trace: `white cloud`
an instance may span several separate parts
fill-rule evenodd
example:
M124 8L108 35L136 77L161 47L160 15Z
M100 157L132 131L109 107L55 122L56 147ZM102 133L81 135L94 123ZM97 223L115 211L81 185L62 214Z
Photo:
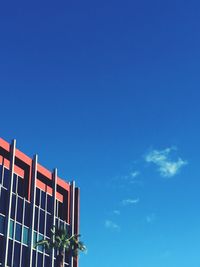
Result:
M120 215L121 214L120 210L115 210L112 212L116 215Z
M156 220L156 216L153 212L152 214L146 216L146 222L150 224L154 222Z
M105 223L105 227L108 229L115 230L116 231L120 231L120 226L114 222L110 220L106 220Z
M175 150L177 149L173 147L169 148L167 148L163 150L154 150L147 154L145 158L146 162L153 163L158 167L158 170L161 176L166 177L172 177L177 174L182 167L187 164L187 161L181 159L180 157L176 160L172 160L170 159L171 153L174 149Z
M133 205L138 203L139 202L139 198L135 199L126 199L122 200L122 205L124 206L129 205Z
M137 177L140 173L139 171L135 171L133 172L129 175L133 178Z

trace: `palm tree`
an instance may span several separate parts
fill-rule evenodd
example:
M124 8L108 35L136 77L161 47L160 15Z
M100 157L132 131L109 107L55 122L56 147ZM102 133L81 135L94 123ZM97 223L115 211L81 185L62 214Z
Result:
M80 241L79 240L80 235L76 234L70 236L64 228L60 228L54 227L51 230L51 237L50 239L46 239L40 240L36 243L35 247L40 246L42 246L48 250L52 250L54 249L58 251L56 258L56 267L64 267L64 256L65 250L71 257L77 256L79 251L83 251L82 252L86 251L86 246Z

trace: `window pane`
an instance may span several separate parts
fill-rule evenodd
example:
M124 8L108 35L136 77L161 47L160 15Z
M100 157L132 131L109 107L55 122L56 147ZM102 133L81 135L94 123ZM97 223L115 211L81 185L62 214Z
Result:
M46 236L50 238L51 234L51 230L52 226L51 225L52 219L50 214L47 214L46 229Z
M3 169L2 165L0 165L0 184L2 184L2 169Z
M29 229L25 227L23 227L23 244L28 245L29 235Z
M5 243L4 242L5 240L3 236L0 236L0 249L1 247L0 252L0 262L1 264L3 259L4 253L4 245Z
M15 242L14 247L14 267L19 267L20 259L20 244L19 244Z
M8 188L8 187L10 180L10 171L6 168L4 168L4 176L3 183L4 187Z
M8 253L7 265L10 266L11 266L12 254L13 241L11 240L9 240Z
M41 208L45 210L46 199L46 195L44 191L41 191Z
M52 196L51 196L47 194L47 211L50 213L52 213L52 204L53 200Z
M5 221L5 217L1 215L0 216L0 233L4 234Z
M25 211L24 224L29 227L30 225L30 203L26 202L25 203Z
M45 262L44 267L49 267L50 265L50 257L46 256L45 257Z
M13 222L11 219L10 224L9 237L13 239L14 233L14 220Z
M17 208L17 221L21 223L22 223L23 211L23 200L22 199L18 197Z
M18 178L18 191L17 189L18 194L22 197L24 197L24 181L23 183L24 178L23 180L19 175Z
M14 219L15 219L15 215L16 205L16 195L12 194L12 198L11 209L11 218Z
M39 228L39 232L43 234L44 234L44 230L45 216L45 212L42 210L40 210L40 215Z
M13 192L17 193L16 192L16 188L17 180L17 176L18 175L14 174L13 181Z
M44 239L44 236L40 234L38 236L38 242ZM43 246L39 246L37 247L39 251L43 252L44 251L44 247Z
M37 234L34 230L33 241L33 248L36 244L37 242Z
M20 242L21 240L22 226L20 224L16 223L15 237L16 240Z
M34 230L36 230L37 232L38 222L38 209L36 206L35 211L34 224Z
M36 189L36 198L35 203L38 207L39 206L40 200L40 191L37 187Z
M28 266L29 254L28 247L22 246L22 265L20 266L24 267L23 266L25 267Z
M0 203L1 203L0 208L0 213L4 214L5 216L6 214L6 209L8 197L8 193L7 190L6 190L3 188L1 188L1 192Z
M32 263L32 265L30 266L35 267L36 265L36 252L37 251L33 250Z
M40 253L38 253L38 263L37 267L42 267L43 263L42 265L43 259L43 255Z

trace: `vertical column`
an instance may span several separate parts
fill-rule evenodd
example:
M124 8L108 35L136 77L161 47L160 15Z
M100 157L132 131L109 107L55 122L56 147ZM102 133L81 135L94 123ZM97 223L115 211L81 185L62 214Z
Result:
M10 147L10 180L8 188L8 198L7 209L7 213L5 225L5 236L6 240L5 249L5 255L3 267L7 265L8 253L8 246L9 238L10 220L11 212L12 194L13 183L14 171L15 156L16 146L16 140L14 139L11 144Z
M74 223L75 207L75 181L72 181L70 185L70 221L71 231L71 235L74 235ZM71 260L70 265L70 267L73 267L74 263L73 265L73 257L71 257L70 262Z
M32 170L31 175L32 173L31 182L31 194L30 198L31 208L30 215L31 213L31 221L29 237L30 237L30 253L29 266L32 266L33 250L33 245L34 229L34 225L35 211L35 207L36 189L36 185L37 171L38 155L35 155L32 161Z
M53 202L52 217L52 227L55 226L56 220L56 200L57 184L57 169L56 167L53 171L52 175L53 189ZM51 265L50 263L51 267L55 266L54 265L54 250L52 250L51 257Z

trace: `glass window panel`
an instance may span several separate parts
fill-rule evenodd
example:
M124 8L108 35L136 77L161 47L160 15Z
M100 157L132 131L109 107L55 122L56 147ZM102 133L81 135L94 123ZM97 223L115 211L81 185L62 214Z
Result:
M8 193L6 189L2 188L1 187L1 191L0 204L1 202L0 209L0 213L4 214L5 216L6 214L7 203L8 197Z
M15 239L20 242L21 242L21 240L22 226L20 224L16 223L15 235Z
M23 211L23 199L22 199L18 197L17 208L17 221L21 223L22 223Z
M10 266L11 266L12 254L13 241L11 240L9 240L8 250L8 254L7 265Z
M14 221L12 220L10 220L10 224L9 237L13 239L14 233Z
M44 239L44 236L40 234L38 236L38 242ZM37 247L39 251L43 252L44 251L44 247L43 246L39 246Z
M8 188L8 187L10 180L10 171L6 168L4 168L4 176L3 183L4 187Z
M40 204L40 191L37 187L36 190L36 196L35 203L38 207Z
M36 265L36 252L37 251L33 250L32 263L32 265L30 266L35 267Z
M4 247L5 241L4 243L5 240L3 236L0 236L0 263L2 263L4 254Z
M34 231L33 240L33 248L36 244L37 242L37 232Z
M43 234L44 234L44 230L45 218L45 212L42 210L40 210L40 215L39 228L39 232Z
M52 226L51 225L52 219L50 214L47 214L46 227L46 236L49 237L51 236L51 230Z
M12 267L19 267L20 261L20 244L19 244L16 242L15 241L14 248L14 266Z
M28 263L29 259L29 254L28 247L22 246L22 265L20 266L24 267L28 266L28 265L29 261Z
M0 233L4 234L5 221L5 217L1 215L0 216Z
M36 206L35 211L34 224L34 230L36 230L37 232L38 222L38 209Z
M26 200L25 205L25 211L24 224L29 227L30 225L30 202L29 204Z
M44 267L49 267L50 265L50 257L49 256L45 256L45 258Z
M41 208L45 210L46 198L46 193L43 191L41 191Z
M28 245L29 237L29 228L25 227L23 227L23 244Z
M18 177L18 186L17 193L22 197L24 197L24 181L23 183L24 178L23 180L19 175Z
M16 193L17 177L16 173L15 175L14 173L13 182L13 190L12 191Z
M52 213L53 200L52 196L51 196L47 194L47 211L50 213Z
M43 255L40 253L38 253L38 260L37 264L38 262L37 267L42 267L43 263Z
M11 209L11 218L14 219L15 219L15 215L16 203L16 195L12 194L12 198Z
M2 184L2 169L3 169L2 165L0 165L0 184Z

